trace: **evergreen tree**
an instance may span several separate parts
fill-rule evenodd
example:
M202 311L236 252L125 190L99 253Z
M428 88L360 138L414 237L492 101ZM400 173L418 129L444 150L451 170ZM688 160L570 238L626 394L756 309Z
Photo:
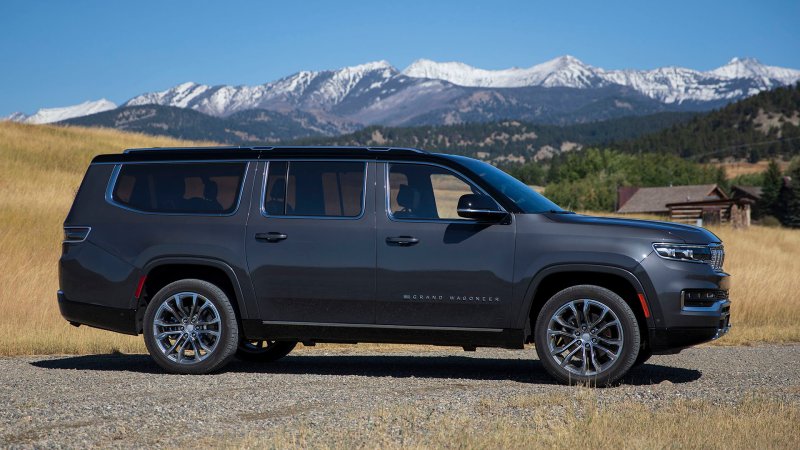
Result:
M783 210L781 220L784 225L793 228L800 228L800 165L796 165L787 173L791 181L783 186L780 193L780 203Z
M778 203L779 195L783 183L780 168L775 160L771 160L765 173L761 197L755 206L754 211L754 217L759 218L768 215L778 217L782 216Z

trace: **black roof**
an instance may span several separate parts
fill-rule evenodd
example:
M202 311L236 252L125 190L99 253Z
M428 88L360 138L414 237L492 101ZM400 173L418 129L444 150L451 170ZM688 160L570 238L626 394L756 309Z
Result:
M353 158L380 158L390 154L392 158L401 158L414 157L418 159L426 156L430 157L436 155L423 150L414 148L334 146L254 146L252 147L184 147L134 148L125 150L122 154L112 154L98 155L93 159L92 163L113 163L159 161L216 160L237 160L268 159L274 157L332 157Z

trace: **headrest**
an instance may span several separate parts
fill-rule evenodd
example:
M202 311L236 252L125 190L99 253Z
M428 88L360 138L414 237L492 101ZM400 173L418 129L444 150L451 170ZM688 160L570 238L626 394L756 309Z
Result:
M204 186L204 198L211 200L216 200L218 195L218 186L216 182L210 180L206 180Z
M286 190L285 180L281 178L275 181L272 185L270 192L269 199L272 200L278 200L282 201L285 198Z
M399 188L397 196L397 201L398 205L402 207L413 211L419 206L420 198L420 194L418 190L409 186L405 184L401 184Z

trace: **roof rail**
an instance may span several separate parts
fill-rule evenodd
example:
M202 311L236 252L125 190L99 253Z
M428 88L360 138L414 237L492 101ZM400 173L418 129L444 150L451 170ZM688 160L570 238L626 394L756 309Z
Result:
M378 151L385 152L398 151L415 152L413 153L427 154L428 152L424 150L416 148L410 147L366 147L370 151Z
M417 148L395 147L378 147L374 146L370 147L362 146L328 146L324 145L316 146L312 145L306 146L296 146L284 145L282 146L261 146L251 147L252 150L290 151L295 150L309 150L352 151L385 152L411 152L421 154L428 154L429 152Z
M257 151L266 150L282 151L280 150L319 150L328 149L332 151L341 150L379 152L401 152L423 154L428 154L429 152L417 148L395 147L374 147L352 146L252 146L221 146L215 147L164 147L142 148L132 148L124 150L122 154L143 153L147 152L170 151L195 152L214 151L251 150Z
M143 152L160 151L216 151L239 150L246 150L251 149L251 147L233 146L208 146L206 147L163 147L141 148L130 148L123 151L123 154L127 154Z

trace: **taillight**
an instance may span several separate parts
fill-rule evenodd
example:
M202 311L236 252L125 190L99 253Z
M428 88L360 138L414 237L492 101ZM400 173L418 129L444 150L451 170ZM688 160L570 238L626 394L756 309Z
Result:
M64 226L64 243L76 243L83 242L88 236L91 230L91 227L82 227Z

